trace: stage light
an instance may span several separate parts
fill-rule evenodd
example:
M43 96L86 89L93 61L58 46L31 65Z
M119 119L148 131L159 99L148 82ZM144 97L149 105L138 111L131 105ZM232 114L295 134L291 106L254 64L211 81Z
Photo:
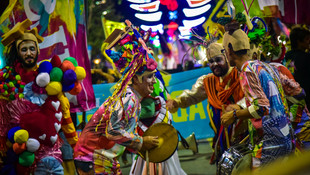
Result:
M162 13L160 10L159 12L153 13L144 14L140 13L136 13L135 16L136 17L142 20L146 21L155 22L160 20L162 15Z
M128 2L137 3L148 3L152 1L150 0L127 0Z
M94 64L98 64L96 65L100 64L101 60L102 59L94 59L93 63L94 61Z
M130 4L130 7L135 10L143 12L153 12L158 11L159 7L160 1L154 1L156 2L152 2L147 4Z
M197 19L191 20L184 20L182 21L184 26L188 27L186 28L191 28L199 25L203 23L204 21L205 23L206 18L204 17L202 17Z
M184 8L183 11L186 17L194 17L202 14L207 12L211 7L211 5L209 4L206 5L198 8Z
M212 0L187 0L188 5L191 7L196 7L204 5L211 1Z
M163 31L163 24L159 24L154 26L143 25L139 26L142 27L140 28L146 31L150 28L151 28L152 32L160 31L158 32L162 33Z

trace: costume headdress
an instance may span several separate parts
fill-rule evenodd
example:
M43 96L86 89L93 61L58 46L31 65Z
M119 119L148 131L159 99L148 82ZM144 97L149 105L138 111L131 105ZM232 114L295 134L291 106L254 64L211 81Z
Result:
M115 64L114 66L119 70L122 76L119 82L115 85L115 89L112 95L107 100L105 103L106 108L105 114L107 114L107 111L110 110L110 116L114 110L114 107L117 101L120 100L133 76L136 75L141 78L144 75L155 72L157 67L157 64L145 42L148 41L149 36L151 31L144 32L140 31L134 26L133 26L129 20L126 20L127 27L123 30L116 29L112 33L104 42L102 46L102 52L106 59ZM116 47L121 48L116 51L111 50L111 48Z
M267 26L264 21L260 18L258 17L254 17L250 19L246 12L242 12L244 13L239 13L234 16L234 20L231 16L226 16L219 18L218 23L224 26L226 32L224 33L223 44L223 45L226 50L230 42L234 51L245 50L243 49L249 50L250 48L250 39L251 41L255 41L258 39L262 38L267 30ZM265 29L261 29L258 24L258 21L262 23ZM239 28L242 23L243 25L243 30Z
M221 55L224 53L224 49L222 45L222 44L217 43L213 42L215 43L210 43L208 47L206 48L206 52L207 58L212 58L216 56Z
M2 39L3 37L2 41L1 41L4 46L7 46L11 44L15 41L16 41L16 45L17 49L19 45L22 41L30 40L35 42L39 53L39 49L38 44L39 43L43 42L44 38L39 35L36 27L30 30L26 29L29 28L32 23L29 19L27 19L22 22L18 22L10 31L4 34L3 33Z

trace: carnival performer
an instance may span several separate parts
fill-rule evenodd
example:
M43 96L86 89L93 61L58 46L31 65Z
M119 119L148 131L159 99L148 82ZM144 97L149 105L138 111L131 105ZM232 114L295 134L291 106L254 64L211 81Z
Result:
M292 74L284 65L277 63L268 63L272 66L278 70L280 77L281 82L287 101L289 108L290 114L290 118L289 118L293 128L296 139L296 147L299 149L303 150L308 150L310 147L310 128L309 130L310 122L310 118L308 114L308 109L307 109L305 100L306 94L302 87L300 86L298 82L296 82Z
M248 37L239 27L239 25L225 26L226 31L223 40L223 45L227 53L230 64L237 67L240 72L240 83L245 95L247 107L246 109L233 110L222 115L221 122L224 126L228 126L235 121L236 118L241 119L250 119L249 126L250 141L254 147L252 161L253 168L259 167L280 157L291 153L293 148L292 141L291 132L288 119L288 109L283 88L279 77L279 73L271 66L258 60L252 61L247 53L250 48Z
M293 75L295 80L299 83L306 93L306 94L310 94L310 83L309 81L305 81L305 78L310 74L310 70L308 66L310 63L310 52L309 54L310 46L310 33L309 29L304 28L300 27L294 27L290 33L291 50L286 53L285 56L283 64L290 70ZM308 108L310 105L310 95L306 95L306 102Z
M105 42L103 48L105 57L114 61L115 65L123 75L122 79L116 84L116 88L111 96L102 104L89 121L83 130L75 149L75 163L79 174L107 174L105 175L121 174L120 166L118 159L126 148L131 152L136 153L140 150L148 150L156 147L159 142L157 136L151 136L141 137L136 132L136 128L139 115L141 108L140 101L145 97L152 93L156 82L155 75L157 64L148 50L139 32L130 23L126 31L121 31L121 33L114 35L117 29L105 40L110 42ZM117 43L122 47L119 51L114 51L106 49L109 45L113 45Z
M70 116L70 107L69 102L62 92L49 98L45 91L36 84L36 79L39 74L37 62L40 50L38 44L42 42L43 38L38 33L37 28L28 29L32 23L28 18L22 22L17 23L13 28L2 36L2 44L8 48L6 59L7 66L0 71L3 90L1 91L0 132L0 151L4 161L4 165L0 173L11 173L15 172L19 174L42 173L49 172L55 174L63 174L62 160L60 148L61 142L56 133L54 142L50 144L42 144L38 139L30 138L27 140L28 136L32 136L30 131L26 132L24 127L20 127L22 123L33 129L34 134L39 125L46 125L48 121L34 121L34 117L43 118L42 110L48 111L50 106L47 101L51 102L52 99L60 104L56 111L61 115L60 120L57 124L63 131L68 141L73 147L77 141L77 135ZM23 143L16 141L16 131L13 139L9 137L14 129L19 127L20 133L23 133L21 139L27 141L28 147L26 151ZM33 119L26 119L26 115L30 116L35 113L38 115L33 115ZM13 145L13 149L8 146L7 138ZM24 121L26 120L34 122L32 124ZM39 92L34 92L34 86ZM15 159L17 153L20 159ZM52 128L44 128L47 130L52 130ZM43 108L44 100L46 108ZM21 161L22 158L27 161Z
M166 105L167 98L168 94L164 85L164 81L159 71L156 71L156 84L154 84L154 89L153 93L149 96L144 98L141 102L141 112L139 118L138 125L137 129L140 136L142 136L145 131L152 125L158 123L162 123L160 122L171 124L172 122L172 118L171 113L167 110ZM146 164L147 162L138 155L134 156L130 172L130 175L147 175L147 166L149 168L149 172L151 175L154 174L175 175L174 174L182 175L186 174L181 167L177 151L176 150L171 157L165 161L160 163L154 163L150 162L148 166Z
M239 120L238 125L232 125L228 127L228 136L225 135L225 128L221 124L220 118L222 113L223 106L225 107L230 104L235 104L229 107L238 109L242 106L245 106L244 102L243 93L240 86L237 69L229 65L225 51L221 44L217 43L211 43L207 48L207 56L210 68L213 73L206 75L200 77L193 86L191 90L185 90L181 95L174 99L168 99L167 103L167 107L171 113L176 112L178 108L185 108L198 103L206 99L207 99L210 104L210 109L208 106L208 110L211 126L214 131L215 135L213 139L213 144L212 146L215 150L210 163L217 163L223 153L228 147L228 145L238 143L246 136L247 126L244 127L244 122ZM230 137L230 143L226 143L226 138ZM234 129L235 135L231 135Z

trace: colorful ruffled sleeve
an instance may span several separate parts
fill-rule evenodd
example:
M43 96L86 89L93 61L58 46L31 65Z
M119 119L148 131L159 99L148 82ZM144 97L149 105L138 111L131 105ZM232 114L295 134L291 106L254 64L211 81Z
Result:
M136 132L136 125L138 118L139 110L140 106L138 98L134 98L134 94L131 92L127 92L126 96L122 98L122 101L118 101L118 102L115 107L115 111L112 114L109 122L107 127L106 134L108 139L113 141L121 145L126 146L128 150L134 153L141 149L143 140Z
M254 72L245 71L240 73L240 82L246 97L248 109L253 118L259 119L268 114L269 114L269 110L270 106L269 101L266 96L264 92L259 79Z
M299 84L295 80L293 76L289 70L285 67L282 65L278 64L274 65L277 69L278 69L282 86L287 99L290 104L291 104L290 109L291 116L290 117L290 121L293 122L299 123L301 120L302 114L305 107L305 99L306 95L305 92Z
M198 78L198 79L194 85L193 85L191 90L184 90L182 94L176 98L175 99L175 100L180 108L185 108L198 103L208 98L205 90L203 81L207 75L205 75Z
M76 143L77 143L78 139L74 124L73 124L70 113L70 104L66 96L62 93L61 92L58 96L58 98L61 104L62 112L63 117L62 122L61 128L69 144L70 144L73 149Z

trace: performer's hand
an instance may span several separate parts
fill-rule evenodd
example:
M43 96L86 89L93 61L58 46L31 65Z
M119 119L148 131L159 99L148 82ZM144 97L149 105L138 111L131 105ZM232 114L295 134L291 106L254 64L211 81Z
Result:
M241 109L239 105L235 104L231 104L229 105L225 108L226 113L227 112L229 112L234 110L234 109L238 110Z
M178 106L177 102L173 99L168 99L166 103L166 106L169 111L169 112L173 113L177 111L178 110Z
M227 127L234 122L235 119L233 115L233 111L228 112L224 113L223 113L221 117L221 124L225 127Z
M158 136L146 136L144 137L143 138L143 144L141 150L149 150L154 148L158 146L159 143Z

